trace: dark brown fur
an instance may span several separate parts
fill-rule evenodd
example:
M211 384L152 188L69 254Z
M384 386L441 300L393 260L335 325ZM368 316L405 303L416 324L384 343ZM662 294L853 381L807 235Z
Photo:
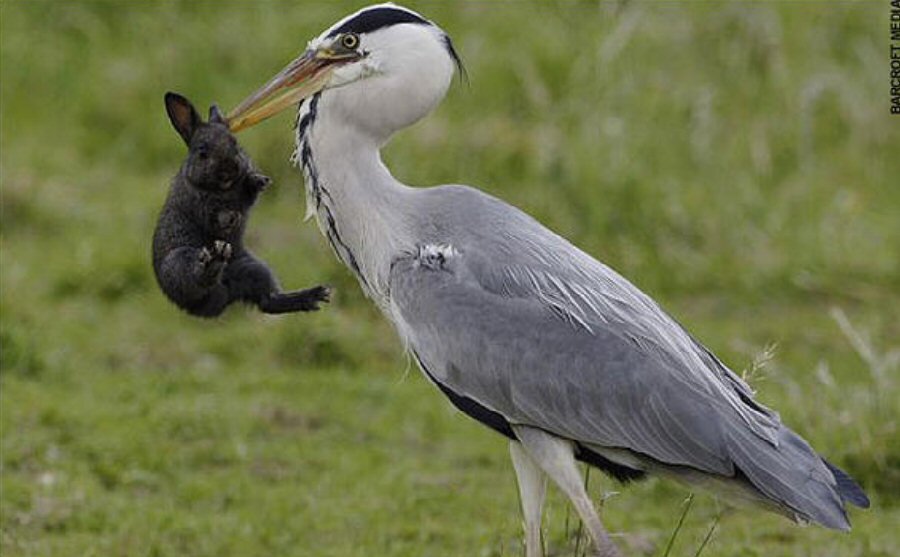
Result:
M166 93L165 100L167 112L173 125L189 148L188 156L172 182L170 191L159 217L153 239L153 267L160 287L169 299L190 314L203 317L218 317L234 300L256 305L263 312L272 314L317 310L319 302L328 302L329 290L324 285L298 291L282 292L274 276L267 266L244 247L243 237L250 210L261 191L269 185L270 179L257 171L252 162L239 145L216 106L211 107L209 122L204 122L188 100L174 93Z

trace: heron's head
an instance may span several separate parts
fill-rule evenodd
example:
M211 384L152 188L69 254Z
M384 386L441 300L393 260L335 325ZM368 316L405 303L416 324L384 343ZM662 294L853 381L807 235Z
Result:
M381 4L365 8L339 21L309 43L306 50L263 86L247 98L228 115L230 130L239 132L321 91L332 111L347 124L379 139L385 139L398 130L410 125L430 112L444 96L460 61L447 34L434 24L411 10L392 4Z

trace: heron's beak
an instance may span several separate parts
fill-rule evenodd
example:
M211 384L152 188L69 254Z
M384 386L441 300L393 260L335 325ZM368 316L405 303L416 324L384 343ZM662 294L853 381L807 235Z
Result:
M360 59L363 55L355 51L343 52L336 52L329 48L308 50L291 62L267 83L240 103L227 117L229 129L234 133L254 125L276 114L325 88L333 71L341 65Z

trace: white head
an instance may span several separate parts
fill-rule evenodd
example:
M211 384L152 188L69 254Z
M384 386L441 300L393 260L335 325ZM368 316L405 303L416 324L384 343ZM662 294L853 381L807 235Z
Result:
M344 124L381 142L397 131L410 125L426 115L440 102L450 85L455 68L462 67L448 35L438 27L415 12L393 4L381 4L365 8L343 19L309 42L308 49L265 85L239 105L229 116L229 124L233 132L249 127L319 92L327 99L330 115L342 119Z

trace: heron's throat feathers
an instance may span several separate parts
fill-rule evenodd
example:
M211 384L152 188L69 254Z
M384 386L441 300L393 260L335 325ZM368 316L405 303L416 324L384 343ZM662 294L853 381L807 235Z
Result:
M408 188L398 183L381 162L377 144L329 117L326 99L317 94L299 107L297 119L296 148L291 160L302 169L305 178L307 206L306 218L315 215L321 231L329 242L338 258L356 275L366 293L382 306L387 303L390 262L394 254L403 250L405 233L404 218Z
M319 99L322 93L318 93L307 102L303 102L299 105L295 125L296 132L295 143L295 149L291 157L291 162L301 170L304 176L306 196L306 210L303 220L307 220L316 214L322 202L322 192L318 177L318 173L312 155L312 149L310 143L310 131L317 115Z

